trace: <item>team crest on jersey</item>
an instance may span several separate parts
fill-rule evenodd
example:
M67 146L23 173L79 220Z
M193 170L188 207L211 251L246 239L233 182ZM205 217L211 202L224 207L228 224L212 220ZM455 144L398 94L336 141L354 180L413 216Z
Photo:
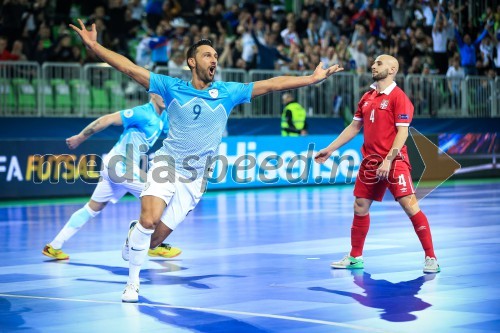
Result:
M380 109L386 109L389 103L389 100L382 100L381 104L380 105Z
M369 102L365 101L363 105L363 107L365 107L369 105Z
M209 93L212 98L217 98L218 96L218 89L211 89L210 88Z

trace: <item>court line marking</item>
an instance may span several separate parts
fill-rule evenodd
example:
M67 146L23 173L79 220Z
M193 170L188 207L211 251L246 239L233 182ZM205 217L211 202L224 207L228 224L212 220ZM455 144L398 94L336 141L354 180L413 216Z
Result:
M336 322L289 316L250 312L230 310L197 307L179 306L161 304L141 303L142 302L134 303L126 303L114 301L108 301L92 300L68 298L65 298L42 296L20 295L6 294L0 293L0 297L48 300L63 301L89 303L130 305L163 308L179 309L215 313L239 315L258 317L294 321L309 323L348 328L360 331L369 332L388 333L388 331L378 329L355 325Z

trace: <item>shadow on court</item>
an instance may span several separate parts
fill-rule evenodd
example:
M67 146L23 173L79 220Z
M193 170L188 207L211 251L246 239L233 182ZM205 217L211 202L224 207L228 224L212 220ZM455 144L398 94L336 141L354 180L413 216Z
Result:
M29 308L23 307L22 309L13 311L12 308L12 302L11 302L5 298L0 298L0 332L13 332L11 331L22 332L24 331L29 332L40 332L32 327L23 327L25 324L22 314L27 313L33 311Z
M167 266L165 268L157 269L147 269L141 270L141 285L184 285L189 288L204 289L212 289L213 287L208 284L197 282L197 281L210 278L221 277L229 277L238 278L246 276L234 275L228 275L214 274L195 276L181 276L161 275L165 273L187 269L174 264L163 262L161 265ZM124 276L128 276L128 268L124 267L100 265L95 265L70 262L66 264L77 266L86 267L92 267L104 270L116 275ZM78 278L77 281L84 281L99 282L119 284L124 284L124 282L118 281L110 281Z
M355 284L364 290L363 294L329 289L321 287L314 287L308 288L309 290L326 292L353 298L360 304L367 307L381 309L380 318L387 321L394 322L404 322L417 320L417 316L410 312L415 312L422 311L432 306L432 305L424 301L416 296L424 283L434 279L437 274L427 274L419 277L413 280L394 283L384 280L377 280L372 278L371 274L367 273L362 270L351 270Z
M174 308L160 307L168 304L153 302L144 297L140 297L140 302L149 303L151 306L141 304L138 308L141 313L152 317L163 323L170 325L174 325L183 328L188 329L193 332L235 332L242 333L246 332L259 333L266 333L271 331L263 329L240 320L231 317L218 314L190 309Z

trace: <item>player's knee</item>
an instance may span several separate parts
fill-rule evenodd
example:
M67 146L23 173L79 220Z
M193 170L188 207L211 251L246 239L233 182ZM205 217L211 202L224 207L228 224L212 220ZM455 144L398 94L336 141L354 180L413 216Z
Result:
M409 196L398 199L398 201L405 212L409 217L410 217L418 213L420 210L418 203L418 201L412 196Z
M160 221L159 217L158 219L157 219L150 215L141 215L139 222L145 229L149 229L154 230Z
M368 214L370 205L366 202L360 199L356 199L354 202L354 212L356 215L363 216Z

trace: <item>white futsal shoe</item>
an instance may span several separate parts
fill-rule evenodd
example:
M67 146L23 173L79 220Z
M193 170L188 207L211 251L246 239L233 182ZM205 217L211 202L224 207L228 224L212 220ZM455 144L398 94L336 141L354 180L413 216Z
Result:
M440 271L440 267L437 261L437 259L432 257L426 256L425 260L425 264L423 270L424 273L439 273Z
M139 292L139 285L134 283L128 283L125 288L122 295L122 302L131 303L136 303L138 302Z

